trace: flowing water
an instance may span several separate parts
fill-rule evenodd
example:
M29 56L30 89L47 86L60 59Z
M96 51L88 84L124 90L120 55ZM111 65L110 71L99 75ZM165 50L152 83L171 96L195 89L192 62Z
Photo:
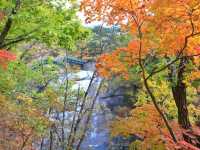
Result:
M97 98L95 105L90 122L90 126L82 143L81 148L80 150L122 150L120 149L126 150L128 146L124 146L123 147L124 143L130 142L126 139L119 137L115 138L117 139L111 139L110 136L110 130L109 126L111 122L115 116L116 115L112 112L114 108L116 108L121 105L123 105L123 97L118 97L102 98L107 96L109 94L105 91L102 90ZM85 69L87 70L81 70L77 73L73 74L73 78L79 79L72 88L77 90L80 86L85 92L87 89L93 74L94 66L90 66L95 64L89 64ZM98 77L94 79L91 89L89 91L89 96L94 97L94 96L99 85L102 79Z
M81 145L81 146L80 150L110 150L110 145L112 141L110 138L110 134L109 125L112 120L114 116L111 110L108 106L110 105L110 102L112 102L116 100L116 98L106 99L101 98L108 94L101 90L100 94L97 98L92 114L91 119L89 124L89 128ZM95 67L86 66L88 67L84 68L88 70L80 70L76 73L74 73L68 74L68 79L73 81L74 79L75 83L72 87L73 90L78 90L76 89L80 88L84 91L86 91L88 87L93 74L93 68ZM74 112L69 112L67 111L64 113L65 117L65 123L67 128L65 130L66 137L67 137L70 131L71 121L72 123ZM89 97L94 97L95 93L96 93L101 81L101 78L97 77L96 77L93 82L91 89L89 91ZM63 117L63 113L58 113L60 114L56 114L51 117L52 121L57 121L56 117L57 118L61 118ZM44 146L41 150L47 150L45 149L49 147L49 141L48 139L44 139ZM64 76L60 78L61 83L63 79L67 77L65 76ZM60 146L54 149L57 150L62 150Z
M81 146L81 150L107 150L109 149L110 139L109 127L109 123L112 119L113 116L109 108L107 107L106 102L105 100L100 97L103 97L104 94L101 90L100 94L97 99L92 115L90 123L90 127ZM77 82L74 86L74 88L78 88L79 86L86 90L88 86L93 73L92 71L83 71L79 71L76 75L85 80L77 81ZM90 90L89 95L92 96L97 91L93 90L98 88L94 88L98 86L101 80L101 79L97 77L94 81L93 83L92 90Z

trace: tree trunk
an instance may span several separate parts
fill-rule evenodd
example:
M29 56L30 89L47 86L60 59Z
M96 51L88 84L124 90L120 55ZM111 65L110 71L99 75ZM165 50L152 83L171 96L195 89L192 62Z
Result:
M191 126L189 119L188 111L187 106L187 102L186 85L183 81L183 77L185 69L185 65L187 60L186 58L182 58L179 65L177 75L177 80L176 84L172 87L172 91L173 95L178 111L178 122L181 127L185 129L189 129Z
M172 87L172 91L173 95L178 111L178 122L181 126L182 128L187 129L191 127L191 125L189 119L187 106L186 89L186 85L182 82L180 83L179 83L174 87Z
M49 150L53 150L53 132L51 128L50 130L50 137Z

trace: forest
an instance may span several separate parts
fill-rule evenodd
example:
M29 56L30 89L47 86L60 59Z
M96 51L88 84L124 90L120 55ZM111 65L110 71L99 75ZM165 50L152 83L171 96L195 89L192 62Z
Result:
M0 0L0 150L200 150L200 0L195 0Z

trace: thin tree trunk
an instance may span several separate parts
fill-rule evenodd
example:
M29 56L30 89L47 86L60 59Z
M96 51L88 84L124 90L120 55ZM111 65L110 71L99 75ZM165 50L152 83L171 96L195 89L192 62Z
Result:
M169 123L163 112L162 112L157 103L156 98L150 89L148 84L147 80L144 80L144 84L147 91L150 96L155 107L158 113L159 113L163 120L172 138L174 142L177 142L175 135L173 132L172 128L171 128Z
M62 141L61 139L62 143L61 141L62 149L64 150L65 144L64 145L65 141L65 129L64 131L65 127L65 115L67 104L67 94L65 94L64 104L64 108L62 116L62 120L61 124L62 128L61 133L61 137ZM68 80L66 84L67 84L66 87L66 91L68 88Z
M49 133L50 134L49 139L50 141L49 146L49 150L53 150L53 126L51 126ZM49 113L48 111L49 118L52 111L52 108L49 108Z
M62 126L61 133L61 137L62 143L61 141L61 146L63 150L65 149L65 129L64 131L65 127L65 114L67 107L68 94L69 86L68 71L68 65L66 62L65 67L65 74L67 74L67 77L65 83L66 81L65 86L64 101L64 106L61 125ZM68 53L66 50L65 56L68 57Z
M42 150L43 149L44 139L43 137L40 144L40 150Z
M150 96L153 103L158 113L159 113L165 124L174 142L177 143L177 140L173 131L166 117L159 107L159 105L157 103L156 97L154 95L149 86L148 81L148 77L147 79L145 73L145 69L142 59L142 36L141 27L142 23L140 26L136 20L136 24L138 24L138 32L140 40L139 45L139 65L142 71L142 76L144 84L145 87L149 95Z
M83 132L77 145L76 150L79 150L82 143L85 137L86 133L89 128L89 123L91 119L92 114L95 104L100 92L103 82L102 80L98 88L94 98L92 102L92 103L89 114L88 114L85 124L85 128L84 126Z
M49 150L53 150L53 132L51 128L50 130L50 139Z
M95 79L96 71L93 73L93 75L91 79L88 87L86 93L85 91L84 97L82 102L81 107L77 115L77 119L75 123L73 129L71 134L70 132L71 136L70 138L72 139L68 139L69 143L67 145L67 150L71 150L72 147L75 140L75 136L78 129L80 123L83 118L83 112L86 104L87 98L89 91L90 90L94 79Z
M78 91L77 98L75 106L75 110L73 118L71 127L70 132L69 134L67 143L69 144L68 146L72 145L70 144L68 143L71 143L72 135L73 137L73 132L76 121L77 111L80 97L80 88L79 86Z

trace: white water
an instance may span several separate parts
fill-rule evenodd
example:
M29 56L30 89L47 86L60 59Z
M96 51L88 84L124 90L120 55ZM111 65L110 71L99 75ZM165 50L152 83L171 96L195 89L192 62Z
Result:
M99 97L97 99L93 112L90 123L90 127L81 146L81 150L108 150L109 148L110 135L108 126L110 121L113 117L111 111L107 108L105 100L99 98L105 94L101 92ZM64 75L60 77L60 82L63 82L67 77L70 81L74 81L74 83L72 86L72 90L78 90L79 88L85 91L87 90L90 82L93 75L93 71L89 71L81 70L80 71L76 73L72 73L68 74L68 76ZM89 97L93 98L99 85L101 81L102 80L98 77L94 79L94 80L90 90L89 91ZM65 124L70 127L73 118L74 112L70 112L66 111L65 114L65 120L66 120ZM69 128L65 130L66 134L66 135L70 132ZM61 119L64 113L60 113L59 116ZM52 120L56 121L54 116L53 115Z
M108 127L109 123L112 118L112 116L111 111L107 108L104 100L99 97L101 97L103 93L100 93L100 95L97 99L95 107L93 111L93 112L90 123L90 127L81 146L81 150L108 150L109 148L109 140L110 142L109 136L110 136ZM79 87L83 90L86 91L88 87L93 74L93 72L91 71L84 71L82 70L77 73L73 74L70 78L78 79L75 83L72 88L74 89L78 89ZM92 86L89 92L89 95L93 97L96 92L97 88L101 81L101 79L97 77L97 78L94 79Z

